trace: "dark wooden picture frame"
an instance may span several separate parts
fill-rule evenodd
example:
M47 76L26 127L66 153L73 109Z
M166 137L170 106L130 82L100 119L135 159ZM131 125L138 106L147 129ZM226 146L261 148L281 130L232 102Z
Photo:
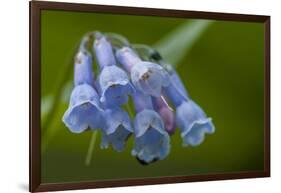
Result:
M222 13L217 13L193 11L185 11L147 8L139 8L115 6L109 6L85 4L31 1L29 6L30 10L30 67L30 78L29 82L30 86L30 108L29 112L30 122L30 142L29 146L30 150L30 175L29 183L31 192L82 189L109 187L142 185L155 184L176 183L200 181L204 181L234 179L249 178L270 177L270 16L251 15ZM40 16L41 10L58 10L84 12L109 13L137 15L172 17L206 19L234 21L259 22L265 24L264 51L265 56L264 63L264 86L265 90L264 95L264 171L254 172L226 173L173 177L148 178L140 179L112 180L92 182L84 182L49 184L41 184L41 158L40 141L41 135L40 124L41 70L40 60L41 56L40 48L41 44L40 39Z

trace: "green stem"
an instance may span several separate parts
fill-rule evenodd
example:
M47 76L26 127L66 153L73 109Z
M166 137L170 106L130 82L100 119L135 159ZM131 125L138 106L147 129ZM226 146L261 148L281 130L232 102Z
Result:
M92 157L95 144L96 141L97 131L94 131L91 138L90 143L88 147L88 149L85 161L85 165L88 166L91 164Z

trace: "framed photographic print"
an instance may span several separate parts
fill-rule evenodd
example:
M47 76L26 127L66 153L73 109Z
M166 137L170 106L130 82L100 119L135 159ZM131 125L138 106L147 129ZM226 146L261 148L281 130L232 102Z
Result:
M270 177L270 17L268 16L141 8L50 2L30 1L30 192L156 184L263 177Z

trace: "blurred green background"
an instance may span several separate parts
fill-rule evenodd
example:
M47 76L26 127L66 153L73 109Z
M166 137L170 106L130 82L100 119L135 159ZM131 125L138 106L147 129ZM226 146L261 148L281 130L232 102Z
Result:
M41 150L42 183L49 183L104 180L109 179L117 179L204 174L247 171L258 171L263 170L263 119L264 111L263 106L264 78L263 74L264 48L264 27L262 23L192 20L176 18L103 14L42 10L41 15L41 120L42 131ZM68 106L69 96L72 88L73 70L73 55L83 35L88 32L95 30L118 33L124 35L133 43L139 43L157 46L165 59L173 63L184 82L191 96L205 111L212 118L217 131L212 135L208 135L201 146L184 148L178 131L171 139L171 151L167 159L145 166L141 165L131 154L133 139L129 139L125 152L117 153L110 148L105 150L99 148L100 136L98 132L90 165L86 165L85 161L92 135L90 131L79 134L73 134L64 125L61 120L64 112Z

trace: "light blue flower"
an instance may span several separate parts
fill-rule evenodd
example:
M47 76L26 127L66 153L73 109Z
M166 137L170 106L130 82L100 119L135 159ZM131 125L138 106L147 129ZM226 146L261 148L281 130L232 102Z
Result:
M137 114L135 118L134 124L135 138L135 145L132 151L132 155L137 157L140 160L146 163L149 163L158 160L163 160L169 154L170 148L170 139L168 133L165 131L163 122L161 118L155 111L146 109Z
M161 96L162 87L168 86L169 82L169 78L166 73L162 67L156 64L149 62L141 62L136 64L132 67L131 74L132 83L136 86L136 88L149 95L157 97Z
M164 124L161 118L158 113L153 110L153 107L151 97L139 91L137 91L133 96L133 100L136 112L137 112L134 122L134 127L135 145L132 151L132 155L137 157L137 159L144 163L149 163L153 161L160 160L164 159L169 153L170 149L170 140L169 135L165 129Z
M76 85L85 84L93 85L94 77L93 79L92 64L92 58L90 54L88 52L84 51L79 51L76 56L75 58L74 73L74 84Z
M109 109L105 110L105 114L104 115L106 123L106 127L103 129L102 138L101 148L108 148L109 144L111 144L114 149L119 152L123 151L124 150L126 141L133 131L128 113L120 108L112 108L114 109Z
M206 134L211 134L215 132L215 128L212 122L211 118L206 117L206 116L203 110L195 103L191 100L184 102L179 106L177 107L176 116L176 120L178 125L182 132L181 131L181 136L183 139L183 144L186 146L190 145L192 146L196 146L200 144L204 141L205 135Z
M129 80L127 75L123 70L116 66L107 66L105 67L104 67L100 74L98 79L99 81L99 85L101 92L101 102L106 102L106 104L110 106L119 105L125 104L128 100L128 95L130 95L134 93L134 89L132 85Z
M115 65L116 63L111 44L107 40L102 34L98 33L97 38L94 44L94 50L96 55L97 61L101 69L100 74L98 78L99 83L99 87L101 91L101 102L105 103L111 106L116 106L121 105L127 102L128 96L134 92L134 88L130 82L127 74L124 70Z
M118 60L131 74L131 78L132 82L136 88L137 89L145 93L146 94L157 97L161 96L162 87L165 87L169 85L169 78L168 74L163 67L157 64L151 62L145 61L141 61L134 51L131 48L125 47L116 52L116 56Z
M186 146L190 145L192 146L196 146L200 144L204 141L205 134L209 134L214 133L215 129L211 119L207 117L203 110L193 101L189 98L187 98L181 94L178 89L173 85L175 84L171 84L163 90L164 92L171 101L176 107L176 121L177 125L181 130L181 136L183 140L183 145Z
M69 107L65 113L63 117L63 121L68 128L74 133L80 133L84 131L88 128L95 129L103 127L104 120L103 117L103 111L100 106L99 101L99 97L94 88L87 84L80 84L82 85L75 86L71 94L70 102Z

